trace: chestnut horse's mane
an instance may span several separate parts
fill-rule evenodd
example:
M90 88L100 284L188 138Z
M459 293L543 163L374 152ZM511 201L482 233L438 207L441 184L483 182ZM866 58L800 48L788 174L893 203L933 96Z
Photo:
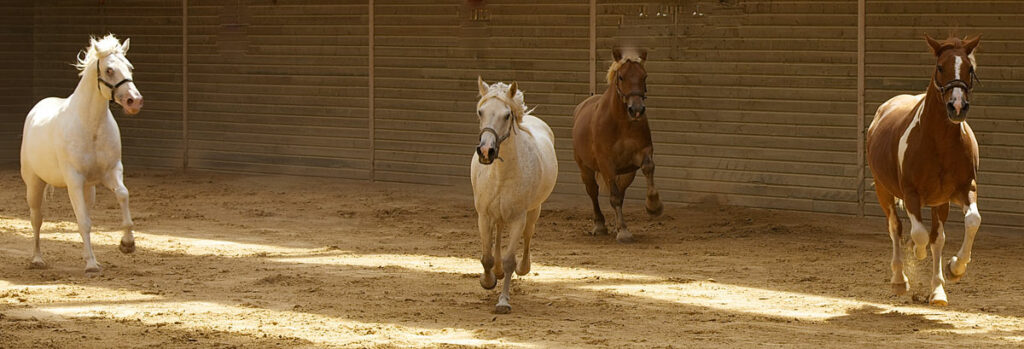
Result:
M628 53L624 53L622 58L618 61L612 62L612 63L607 72L606 77L607 82L609 85L613 84L615 74L622 65L628 62L634 62L642 64L642 60L637 52L630 52Z

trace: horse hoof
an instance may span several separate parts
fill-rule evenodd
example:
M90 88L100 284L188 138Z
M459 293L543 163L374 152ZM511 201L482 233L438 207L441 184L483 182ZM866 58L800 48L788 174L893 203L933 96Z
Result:
M485 289L489 290L495 288L498 279L493 276L488 280L487 275L482 275L480 279L480 285Z
M948 260L946 267L943 271L945 280L949 282L954 283L958 282L962 277L966 275L966 268L964 273L959 275L955 275L952 269L952 267L955 263L957 261L957 257L953 256Z
M621 233L617 235L616 239L618 242L626 244L635 242L635 241L632 234L623 234Z
M28 267L28 269L45 269L48 267L47 266L44 261L40 260L34 260L32 261L31 261Z
M905 282L903 283L893 283L891 284L892 290L895 295L902 295L909 291L909 284Z
M924 260L927 256L927 245L923 246L915 244L914 250L916 259L919 260Z
M516 269L516 274L521 276L529 274L531 267L527 260L527 262L526 263L520 262L519 266Z
M607 235L609 232L606 226L602 225L598 226L595 226L589 233L589 235L596 236L603 235Z
M125 243L124 241L121 241L119 248L120 252L124 253L125 254L130 254L134 252L135 250L135 242L133 241L129 243Z
M511 306L506 304L504 304L506 305L500 304L495 306L495 313L498 314L509 314L511 311Z
M645 207L648 214L653 217L657 217L661 215L663 212L663 207L662 203L659 201L657 202L656 202L654 207L653 207L649 204Z
M942 296L937 297L933 296L928 303L932 306L941 306L943 307L948 305L948 303L944 295Z
M96 265L91 267L86 267L85 271L86 275L94 275L100 273L102 269L100 266Z

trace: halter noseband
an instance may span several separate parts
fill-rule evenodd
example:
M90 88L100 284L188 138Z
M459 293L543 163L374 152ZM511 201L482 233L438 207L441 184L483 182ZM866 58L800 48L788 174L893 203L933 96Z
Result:
M489 133L493 134L496 139L496 143L494 147L496 155L500 153L500 148L501 144L511 136L511 134L515 133L517 120L511 120L510 124L509 131L505 136L499 136L495 129L488 127L483 128L478 135L478 140L484 133ZM496 156L496 159L504 161L500 156Z
M116 102L114 98L114 91L122 85L126 83L133 82L133 80L127 78L122 80L116 84L111 84L104 80L101 76L100 72L99 61L96 62L97 80L98 82L110 88L110 102ZM101 91L100 85L98 83L97 88Z

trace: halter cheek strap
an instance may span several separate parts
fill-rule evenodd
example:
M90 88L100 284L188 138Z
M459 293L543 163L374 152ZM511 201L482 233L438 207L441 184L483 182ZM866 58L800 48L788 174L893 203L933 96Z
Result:
M509 138L511 134L516 132L516 128L515 125L516 121L512 121L510 124L510 128L509 132L504 136L499 136L495 129L488 127L484 127L479 134L477 139L484 134L489 133L493 134L496 139L496 143L494 148L496 154L500 154L500 147L503 142ZM496 159L504 161L500 156Z
M100 73L99 62L96 62L97 80L100 83L96 86L100 92L101 90L100 84L107 86L110 90L110 102L115 102L114 95L115 90L125 83L134 82L130 79L124 79L117 83L112 85L106 81L102 78Z

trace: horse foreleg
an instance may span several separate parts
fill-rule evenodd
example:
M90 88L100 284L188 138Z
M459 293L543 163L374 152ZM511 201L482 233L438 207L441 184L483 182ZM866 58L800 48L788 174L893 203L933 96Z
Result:
M893 250L891 264L892 275L891 282L892 289L895 294L900 295L906 293L909 289L908 279L903 268L903 249L901 248L902 234L902 228L896 205L895 197L889 192L877 185L876 186L876 193L881 206L887 219L887 224L889 235L892 241Z
M635 178L635 172L630 173L617 176L611 181L612 185L611 203L615 211L617 222L617 233L616 240L622 243L629 243L634 241L633 236L626 226L622 209L625 194L626 190Z
M947 277L952 282L957 282L965 275L967 265L971 260L971 254L974 240L981 223L981 217L978 210L976 190L972 189L966 193L966 198L962 200L962 205L965 216L964 220L965 232L963 243L960 249L956 255L950 258L947 268Z
M116 169L105 177L103 185L114 193L118 201L122 214L122 223L123 235L118 249L123 253L131 253L135 251L135 245L133 233L134 224L132 220L129 205L129 192L123 184L123 178L120 163Z
M512 280L512 275L516 268L516 252L519 242L523 235L527 220L525 213L512 219L508 224L510 235L510 240L506 247L503 257L504 275L504 280L501 293L495 309L495 313L504 314L511 312L510 299L510 288Z
M599 186L596 179L596 173L592 170L583 166L580 166L582 180L585 185L587 193L592 201L594 216L593 220L594 226L590 234L593 235L602 235L609 234L605 224L605 218L601 210L599 202Z
M932 227L930 236L932 257L932 279L931 281L932 293L928 300L931 305L944 306L948 304L946 294L944 290L944 280L942 268L942 250L944 246L945 236L943 227L944 223L948 216L949 204L932 208Z
M86 262L86 266L85 270L87 273L94 272L99 272L101 269L96 261L91 244L91 219L89 215L89 210L86 197L88 189L84 186L84 180L76 174L72 175L65 175L68 185L67 189L72 206L78 222L79 229L83 242L84 247L83 256Z
M644 156L641 168L647 182L647 193L645 207L649 215L656 217L661 215L663 211L663 205L660 199L660 196L654 182L654 175L655 165L653 159L652 154L648 153Z
M30 211L31 224L34 232L34 242L33 257L29 268L40 269L47 267L43 259L40 246L40 239L42 219L42 204L46 183L38 177L31 174L23 175L26 184L27 190L26 196Z
M484 213L478 213L478 225L481 241L482 252L481 259L481 263L484 270L481 276L480 281L481 286L485 289L493 289L496 285L496 279L492 269L495 263L495 259L491 249L494 247L493 235L494 229L492 224L492 220L486 217Z
M916 193L908 193L904 201L905 207L911 222L911 239L913 240L916 259L921 260L927 257L927 249L930 238L929 232L923 223L921 214L922 206L920 199Z
M530 253L530 243L535 230L536 222L538 221L541 208L539 207L535 209L527 212L527 219L523 234L524 250L522 259L517 266L516 273L521 276L529 273L531 268Z

